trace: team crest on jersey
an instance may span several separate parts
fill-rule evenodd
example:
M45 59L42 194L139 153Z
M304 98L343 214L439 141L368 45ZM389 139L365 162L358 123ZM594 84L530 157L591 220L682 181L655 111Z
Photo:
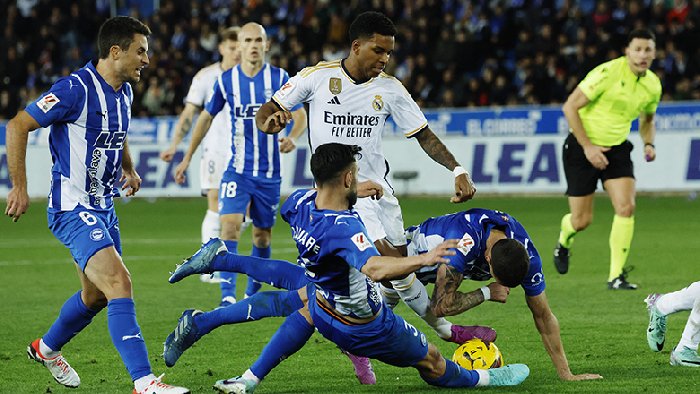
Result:
M458 243L457 250L465 256L468 254L474 245L475 244L473 239L469 233L465 233Z
M36 105L45 113L46 113L53 108L56 104L60 102L60 101L57 96L56 97L53 93L49 93L49 94L45 96L40 100L36 102Z
M381 111L384 105L381 95L376 95L372 103L372 106L375 111Z
M364 251L372 246L372 244L367 237L363 232L360 232L354 235L353 235L351 239L352 241L357 247L360 251Z
M332 94L337 95L341 93L342 89L342 82L340 78L332 77L329 80L329 89Z

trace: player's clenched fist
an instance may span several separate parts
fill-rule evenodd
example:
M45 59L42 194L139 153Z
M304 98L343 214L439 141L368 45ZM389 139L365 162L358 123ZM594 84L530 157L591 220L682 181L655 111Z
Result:
M7 199L7 206L5 212L6 215L12 218L13 222L17 222L19 220L20 216L24 214L28 208L29 204L29 197L26 189L19 189L13 187L8 194Z
M175 173L174 176L176 183L181 184L185 183L186 177L186 172L188 168L189 164L189 160L185 159L180 163L179 163L175 169Z
M261 129L263 132L271 134L277 133L287 126L288 123L292 121L292 116L291 112L287 111L277 111L268 116L263 123L263 127Z

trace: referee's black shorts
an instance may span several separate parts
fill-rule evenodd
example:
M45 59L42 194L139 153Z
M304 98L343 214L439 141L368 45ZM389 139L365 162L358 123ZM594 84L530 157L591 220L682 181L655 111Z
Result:
M631 159L631 153L633 146L627 139L620 145L613 146L605 155L609 162L608 166L603 170L596 169L587 159L583 149L571 132L566 139L563 146L563 165L567 183L567 189L566 194L573 197L584 196L594 193L599 179L603 182L606 180L627 177L634 178L633 163Z

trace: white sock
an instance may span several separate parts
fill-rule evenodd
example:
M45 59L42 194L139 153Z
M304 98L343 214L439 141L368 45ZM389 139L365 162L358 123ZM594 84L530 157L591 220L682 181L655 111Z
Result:
M254 381L257 384L259 384L261 380L256 376L254 375L250 369L247 369L242 376L242 378Z
M245 215L244 220L241 224L240 229L240 234L243 234L248 227L252 224L252 220L250 217L246 216Z
M134 386L136 390L136 392L141 392L145 390L151 382L153 382L156 378L155 374L150 374L142 377L134 381Z
M475 369L474 371L478 373L479 375L479 379L476 385L477 387L480 386L488 386L490 382L490 375L489 375L487 370L483 370Z
M700 297L696 297L695 301L689 317L684 329L681 339L678 345L687 347L696 351L697 352L700 341Z
M660 313L667 315L685 310L689 310L693 308L694 301L700 297L700 281L693 283L687 287L674 292L663 294L656 303L656 306Z
M401 298L396 290L392 289L381 284L379 285L381 292L382 296L387 306L393 310L398 304L401 300Z
M429 305L430 301L425 286L417 279L415 274L413 273L406 278L391 282L393 287L398 293L404 302L420 317L429 325L433 328L440 337L444 339L451 337L451 323L445 319L436 317L430 310Z
M220 237L220 228L219 213L209 210L207 210L202 222L201 231L202 243L205 243L210 240L208 239Z
M47 359L51 359L59 355L61 351L55 351L47 346L44 342L42 337L39 343L39 350L42 356L43 356Z

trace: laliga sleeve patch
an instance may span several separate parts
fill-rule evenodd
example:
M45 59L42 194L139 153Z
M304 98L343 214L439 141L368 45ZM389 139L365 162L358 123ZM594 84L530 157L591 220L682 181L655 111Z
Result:
M474 241L470 234L469 233L465 233L462 238L462 239L459 240L457 249L465 256L468 254L474 245Z
M49 93L49 94L43 97L43 98L36 102L36 105L45 113L52 109L53 106L60 102L60 101L57 96L56 97L53 93Z
M367 236L362 232L356 233L358 234L353 235L351 239L352 241L360 251L364 251L372 246L372 244L369 240Z
M275 95L276 96L280 98L284 97L288 94L294 89L294 85L290 82L288 81L279 89Z

